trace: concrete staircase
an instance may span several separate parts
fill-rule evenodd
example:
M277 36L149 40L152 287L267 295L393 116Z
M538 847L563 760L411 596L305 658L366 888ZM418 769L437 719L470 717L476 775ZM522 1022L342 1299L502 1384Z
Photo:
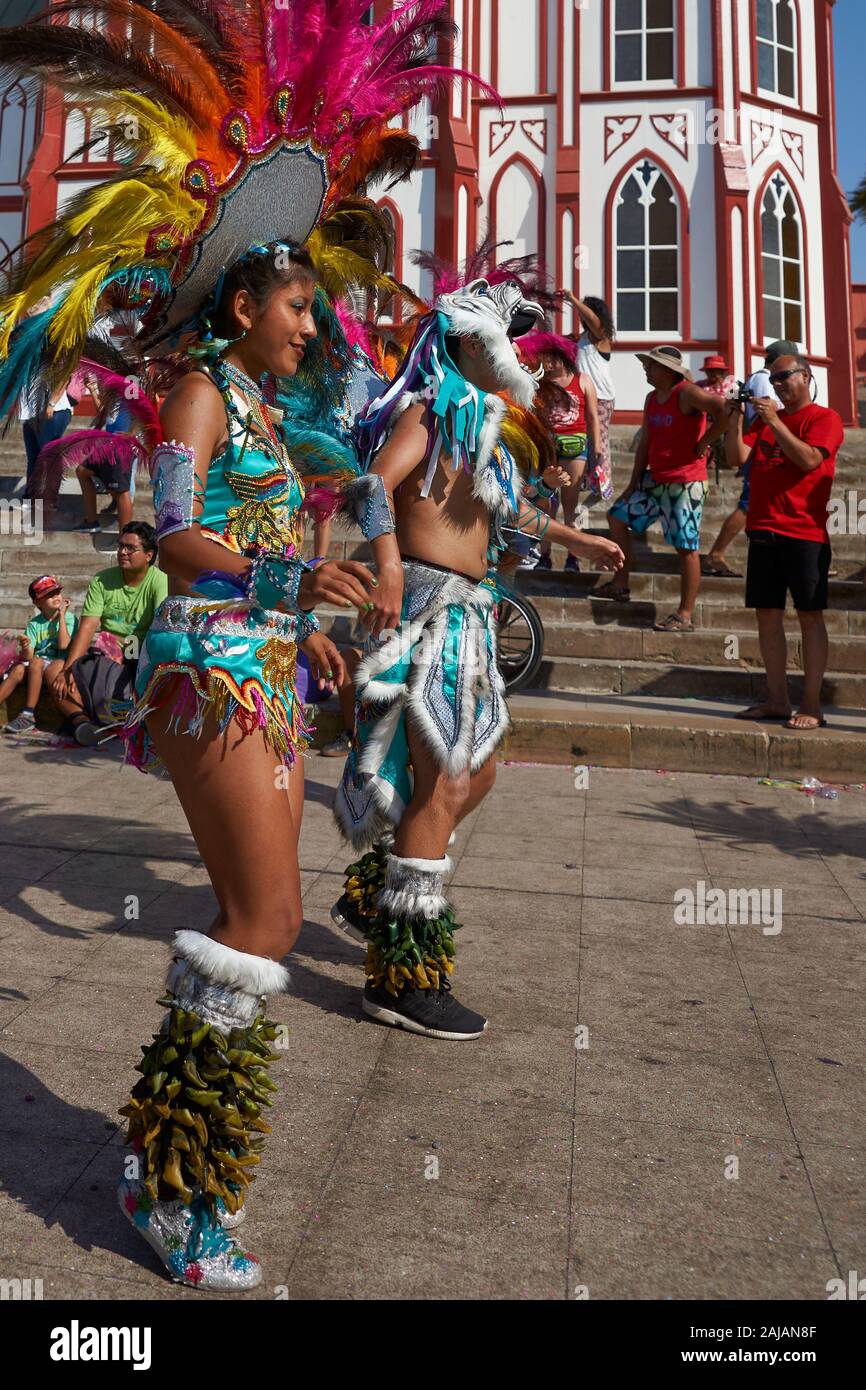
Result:
M858 534L835 537L830 612L831 662L825 685L830 728L803 737L776 726L744 724L732 718L737 709L763 695L763 678L753 614L743 608L743 580L703 579L695 618L696 632L682 635L652 632L652 624L676 607L678 591L676 560L656 527L636 546L629 604L592 599L598 575L562 573L565 552L554 546L554 572L522 572L518 582L539 609L546 629L545 661L535 690L521 692L511 703L514 727L504 755L522 760L709 771L798 778L807 774L840 783L866 781L866 590L862 581L866 537ZM33 613L25 589L37 572L56 572L78 612L91 574L115 562L116 522L105 522L98 537L79 535L68 530L81 513L76 482L65 483L53 530L35 543L15 529L15 513L4 512L0 537L0 630L22 627ZM866 431L849 431L839 463L834 496L866 492ZM713 482L702 525L704 553L739 497L740 481L725 470L718 485ZM0 442L0 500L12 498L24 468L23 450L13 432ZM614 477L618 491L630 477L632 429L614 429ZM336 557L365 558L367 548L338 534L330 552ZM325 706L319 714L319 742L332 736L339 726L337 710ZM338 641L350 640L350 625L341 613L320 614ZM151 487L138 483L135 517L152 520ZM791 672L800 671L799 631L795 615L789 615ZM746 543L741 536L728 553L732 567L745 571ZM603 507L590 513L591 529L607 530ZM40 712L40 723L52 724L48 709ZM796 699L800 682L795 673L790 684Z

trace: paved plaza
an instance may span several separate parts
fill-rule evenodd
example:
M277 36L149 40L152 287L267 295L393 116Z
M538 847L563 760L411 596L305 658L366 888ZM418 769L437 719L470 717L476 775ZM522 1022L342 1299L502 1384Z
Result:
M377 1026L360 1015L361 954L325 924L347 859L329 810L341 763L311 755L301 851L306 922L291 961L293 992L273 1001L271 1012L288 1027L288 1045L276 1065L275 1128L251 1197L245 1237L265 1268L263 1284L249 1297L303 1299L827 1299L827 1281L866 1268L863 991L866 980L866 792L844 790L834 803L747 778L592 769L583 790L569 767L501 766L494 794L461 828L454 851L453 898L461 921L457 981L460 998L491 1017L485 1037L464 1045L434 1042ZM45 1298L198 1299L202 1294L172 1286L116 1208L114 1190L122 1150L117 1110L127 1097L139 1048L157 1024L169 943L176 928L208 925L214 901L170 785L119 768L117 755L10 745L0 747L3 809L0 908L4 1142L0 1149L0 1276L43 1279ZM766 889L767 917L742 925L676 922L674 897L692 889L697 909L713 889Z

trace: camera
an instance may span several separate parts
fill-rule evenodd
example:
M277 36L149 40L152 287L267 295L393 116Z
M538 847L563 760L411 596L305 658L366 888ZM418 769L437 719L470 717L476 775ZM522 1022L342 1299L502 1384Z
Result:
M737 391L733 398L735 400L742 405L750 404L755 398L755 394L745 382L737 381Z

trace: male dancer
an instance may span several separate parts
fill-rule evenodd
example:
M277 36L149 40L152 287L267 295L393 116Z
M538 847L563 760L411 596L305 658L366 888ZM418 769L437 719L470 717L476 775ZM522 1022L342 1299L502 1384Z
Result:
M458 1003L450 991L456 923L442 888L450 863L446 851L457 823L479 804L495 780L495 752L509 725L503 686L497 669L493 609L496 594L489 568L502 548L502 525L553 538L605 569L617 570L624 560L618 545L559 525L523 499L522 480L503 438L509 435L508 404L496 393L506 390L521 407L531 406L537 381L521 364L511 341L543 321L542 308L526 300L515 280L493 285L482 279L437 300L433 313L423 318L399 376L358 425L369 471L355 488L356 517L372 548L379 579L369 641L356 675L356 728L335 808L339 825L357 849L375 848L348 871L346 891L332 914L336 923L368 945L363 1010L378 1020L429 1036L457 1040L477 1038L487 1020Z

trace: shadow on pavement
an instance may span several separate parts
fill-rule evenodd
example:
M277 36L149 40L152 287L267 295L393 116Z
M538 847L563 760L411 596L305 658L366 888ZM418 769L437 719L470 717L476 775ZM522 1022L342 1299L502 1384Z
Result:
M792 817L765 805L737 806L721 801L698 808L688 800L654 803L647 810L624 809L619 812L626 826L629 821L694 831L704 839L711 839L730 849L749 849L757 846L772 847L798 861L839 856L866 858L866 836L858 835L855 848L853 822L839 822L836 840L829 817L822 817L820 824L823 832L820 843L810 842L816 827L815 812L808 809Z

